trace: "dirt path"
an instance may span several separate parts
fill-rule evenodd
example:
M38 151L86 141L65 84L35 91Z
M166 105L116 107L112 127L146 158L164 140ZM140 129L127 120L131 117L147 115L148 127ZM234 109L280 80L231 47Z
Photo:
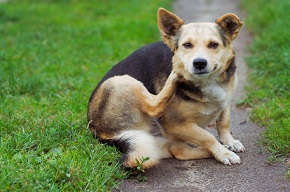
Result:
M237 108L233 105L231 113L231 127L233 135L243 143L247 151L239 154L242 160L242 165L227 166L220 163L213 159L196 160L188 161L180 161L173 159L168 159L164 160L158 165L146 171L145 176L149 179L145 183L126 180L121 187L121 191L127 192L140 191L184 192L189 191L197 192L202 191L223 191L259 192L290 191L290 182L285 179L286 165L279 163L270 166L267 162L267 156L257 144L260 134L263 129L248 121L247 111ZM244 21L244 16L238 9L238 0L176 0L174 3L174 13L184 19L186 23L191 22L201 22L208 21L212 22L221 15L230 12L237 14ZM243 97L243 88L245 84L247 69L244 59L246 55L245 47L251 40L244 27L234 44L236 55L236 61L238 68L239 83L236 95L236 100Z

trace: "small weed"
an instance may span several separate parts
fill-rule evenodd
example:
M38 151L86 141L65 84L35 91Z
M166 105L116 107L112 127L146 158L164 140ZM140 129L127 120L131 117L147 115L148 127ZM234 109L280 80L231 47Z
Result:
M135 182L145 182L149 179L147 177L141 174L138 174L134 179Z
M144 158L143 156L142 158L138 159L140 160L136 159L137 165L136 169L141 172L145 172L145 170L143 168L143 163L147 161L149 161L150 157L146 157Z
M139 159L136 159L137 167L133 168L131 168L128 172L128 177L126 178L134 180L136 182L146 182L148 180L146 176L143 175L144 172L145 174L145 170L143 168L143 163L149 160L151 158L149 157L143 157Z

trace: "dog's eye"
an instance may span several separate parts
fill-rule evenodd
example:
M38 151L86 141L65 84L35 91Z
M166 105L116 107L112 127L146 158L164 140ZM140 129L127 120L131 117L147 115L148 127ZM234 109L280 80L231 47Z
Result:
M189 42L185 43L182 45L187 49L189 49L193 47L193 45Z
M219 46L219 44L215 42L211 42L208 44L208 48L215 49Z

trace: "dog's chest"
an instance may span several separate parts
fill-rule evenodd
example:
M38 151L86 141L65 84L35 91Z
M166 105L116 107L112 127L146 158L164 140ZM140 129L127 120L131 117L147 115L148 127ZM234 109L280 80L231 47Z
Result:
M224 88L220 86L214 84L210 84L210 85L205 86L201 88L202 96L203 94L202 102L209 102L220 103L221 107L222 106L226 103L227 103L228 97L229 96L228 91Z
M205 117L208 116L214 116L219 113L227 107L231 99L231 95L230 94L226 88L215 84L208 84L208 85L200 87L191 85L182 85L177 88L176 96L181 100L180 106L184 109L190 113L195 114L195 116Z
M201 85L197 86L191 83L185 82L181 82L177 88L176 92L176 96L185 101L193 103L201 103L211 105L213 104L218 106L222 108L226 107L231 97L230 93L226 86L222 86L214 82L206 84L201 86Z

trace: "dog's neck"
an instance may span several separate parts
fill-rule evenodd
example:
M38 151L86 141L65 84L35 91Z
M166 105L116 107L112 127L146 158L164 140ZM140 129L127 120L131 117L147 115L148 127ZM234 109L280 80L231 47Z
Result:
M176 96L180 97L185 100L187 101L200 102L210 102L212 101L217 102L221 102L230 100L235 90L236 79L235 79L231 81L225 81L221 82L218 78L214 77L207 78L209 77L202 79L201 78L188 80L189 79L181 78L180 77L180 81L177 82ZM235 73L233 73L230 78L235 78ZM229 83L234 83L234 86L228 86ZM228 90L229 88L233 88L232 90ZM221 75L225 75L227 74L223 74Z

